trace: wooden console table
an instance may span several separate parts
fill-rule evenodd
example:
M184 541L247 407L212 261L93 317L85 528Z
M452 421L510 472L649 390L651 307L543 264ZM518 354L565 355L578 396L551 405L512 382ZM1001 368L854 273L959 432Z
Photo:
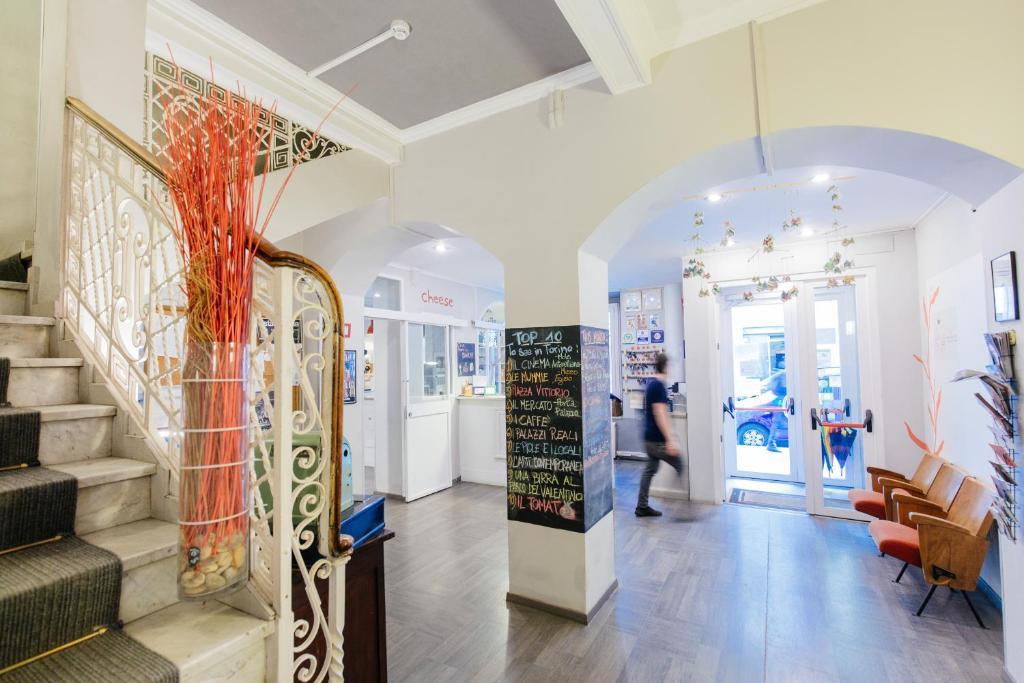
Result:
M387 528L355 550L346 567L346 583L344 641L344 668L346 680L358 683L382 682L387 681L387 652L385 600L384 543L394 537L395 533Z

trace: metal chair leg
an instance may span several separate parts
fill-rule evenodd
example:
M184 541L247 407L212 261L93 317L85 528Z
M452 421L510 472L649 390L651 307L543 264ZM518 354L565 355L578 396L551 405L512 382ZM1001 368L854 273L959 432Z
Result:
M894 581L894 583L900 583L901 580L905 572L909 566L909 562L905 562L903 566Z
M987 626L985 625L970 599L968 592L965 590L961 592L965 599L969 607L977 622L982 629L987 629Z
M937 588L937 584L933 584L930 589L924 600L921 604L915 615L916 616L920 617L933 595Z

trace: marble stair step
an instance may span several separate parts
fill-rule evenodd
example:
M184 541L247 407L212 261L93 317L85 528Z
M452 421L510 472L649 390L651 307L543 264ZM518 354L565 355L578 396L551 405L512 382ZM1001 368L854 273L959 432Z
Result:
M19 316L25 314L26 308L28 285L25 283L4 281L0 281L0 315L12 315Z
M45 406L76 403L79 399L79 375L84 360L77 358L12 358L10 379L8 389L8 399L15 407L38 406Z
M158 470L154 464L136 460L108 457L48 465L52 469L65 472L76 477L79 483L78 504L76 515L76 533L81 535L151 517L151 486L150 477Z
M180 602L126 625L126 633L175 664L179 668L182 683L235 681L242 682L266 680L265 641L274 629L274 623L248 615L211 599L203 603Z
M41 412L41 423L39 453L41 464L49 466L110 456L113 419L117 412L114 406L75 403L70 404L30 406Z
M0 315L0 356L14 358L31 358L46 357L48 353L48 341L51 328L57 323L53 317L45 317L18 315Z
M84 535L83 540L103 548L117 555L121 561L124 572L121 593L119 618L126 624L178 602L176 573L178 529L177 525L151 518L121 525Z

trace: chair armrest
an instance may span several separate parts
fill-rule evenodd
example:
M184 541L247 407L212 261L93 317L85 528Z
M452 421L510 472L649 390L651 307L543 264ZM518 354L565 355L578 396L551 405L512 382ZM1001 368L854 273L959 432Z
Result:
M883 493L885 488L891 489L904 489L912 494L924 497L925 493L918 485L908 480L896 479L885 477L879 478L879 483L883 488Z
M989 543L986 537L973 535L967 528L944 519L921 513L910 513L910 519L917 524L924 577L928 583L948 586L952 588L968 591L975 591Z
M956 532L968 536L972 536L969 530L965 527L943 518L928 514L916 512L910 514L911 521L918 525L919 532L923 531L922 527L936 527Z
M897 521L896 511L892 499L892 494L894 489L898 488L907 490L911 494L922 497L926 494L913 483L909 481L900 479L899 480L886 477L881 477L878 481L884 501L886 515L886 519L892 521Z
M883 492L879 483L879 479L883 477L907 482L907 478L903 475L894 471L872 466L868 466L866 470L870 476L873 490L879 493Z
M896 521L905 526L916 528L917 524L911 520L912 513L931 515L945 520L946 511L939 505L925 498L911 495L900 491L896 491L891 495L896 515Z

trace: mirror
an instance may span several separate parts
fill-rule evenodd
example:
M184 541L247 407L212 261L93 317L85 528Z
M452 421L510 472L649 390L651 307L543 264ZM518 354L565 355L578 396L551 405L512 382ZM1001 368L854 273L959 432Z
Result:
M1019 319L1019 308L1017 296L1017 277L1015 259L1015 252L1011 251L991 261L992 283L995 321L1000 322L1013 321Z

